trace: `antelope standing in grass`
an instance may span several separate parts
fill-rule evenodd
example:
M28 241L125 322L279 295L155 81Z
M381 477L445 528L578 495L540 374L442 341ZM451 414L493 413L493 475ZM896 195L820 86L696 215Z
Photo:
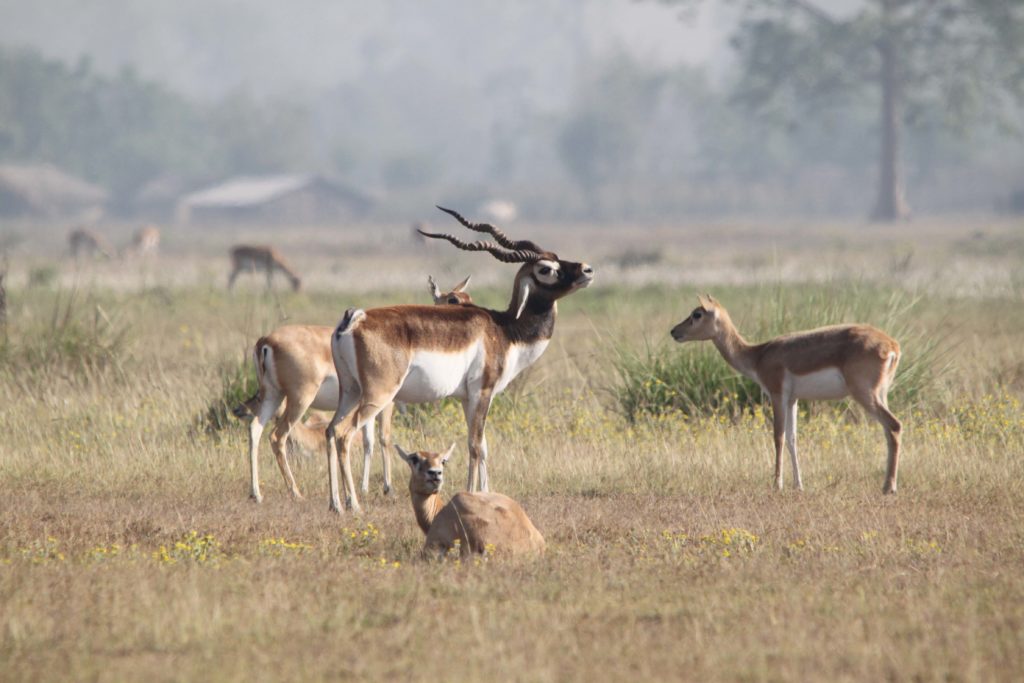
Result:
M485 492L459 492L445 505L441 495L444 467L455 448L455 443L444 453L421 452L408 453L396 445L397 454L409 465L411 472L409 487L413 508L418 524L426 536L423 552L424 557L442 557L452 548L458 546L463 557L471 553L483 553L491 547L496 553L516 555L544 553L545 545L544 538L518 503L504 494Z
M347 500L353 511L360 511L350 468L350 449L354 435L394 400L415 404L454 396L461 400L467 425L470 458L467 490L487 490L485 422L493 397L539 358L548 345L554 329L557 300L591 284L594 270L585 263L567 261L529 241L514 241L493 225L469 223L454 211L443 209L468 229L492 235L497 242L464 242L449 234L422 233L427 237L446 240L464 251L486 251L502 262L522 264L515 277L511 301L504 312L472 306L394 306L365 310L349 308L332 335L331 349L341 388L340 402L327 431L330 509L340 513L338 437L341 441L341 466Z
M232 288L237 277L242 272L255 272L260 269L266 273L266 287L271 289L274 272L281 271L289 281L294 291L299 291L301 287L301 278L287 263L279 251L275 247L264 245L243 245L232 246L230 253L232 268L228 282L228 289Z
M259 387L257 394L235 408L233 412L238 417L252 416L249 428L249 451L251 474L251 498L258 502L262 500L259 483L258 462L259 443L267 423L275 417L275 424L270 436L271 446L280 470L294 499L302 498L290 468L287 457L287 445L292 438L304 450L324 449L326 420L320 421L314 418L305 423L301 419L308 409L323 410L335 409L338 404L338 380L331 354L331 327L307 325L286 325L278 328L256 342L253 352ZM379 415L385 494L391 491L390 445L391 423L394 407L389 404ZM431 276L429 280L431 294L436 304L471 304L472 300L465 288L470 280L469 276L449 292L441 292ZM364 462L361 492L368 493L371 461L375 438L374 421L363 425Z
M114 251L106 238L92 229L82 227L74 230L68 235L68 243L71 256L76 259L84 257L94 258L98 256L108 259L113 256Z
M123 250L123 255L139 257L155 256L158 252L161 238L161 234L159 228L154 225L145 225L137 230L133 235L131 243Z
M770 397L773 411L775 458L775 488L783 488L782 447L784 435L791 458L794 488L802 489L796 441L797 401L801 399L840 399L850 396L883 426L888 446L888 461L883 493L896 493L901 423L888 409L887 398L900 358L900 345L885 333L871 326L860 324L830 326L783 336L758 344L749 344L738 332L725 308L711 296L702 296L692 313L670 331L676 342L711 340L724 358L735 370L758 383Z

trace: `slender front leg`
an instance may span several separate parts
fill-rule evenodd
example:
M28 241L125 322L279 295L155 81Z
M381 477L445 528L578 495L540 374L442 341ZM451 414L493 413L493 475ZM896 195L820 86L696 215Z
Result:
M783 442L786 423L786 412L784 403L780 395L772 394L771 399L773 414L773 432L775 452L774 485L777 490L783 490L783 474L782 470L783 454Z
M797 430L797 426L798 408L796 399L791 399L787 401L786 412L786 418L785 433L787 446L791 457L792 470L793 474L793 485L795 489L799 490L803 489L798 457L796 436Z
M467 491L472 492L479 490L487 491L486 450L486 441L484 435L485 423L491 400L491 395L489 391L481 391L478 397L472 397L463 403L467 425L469 456L469 466L467 486Z

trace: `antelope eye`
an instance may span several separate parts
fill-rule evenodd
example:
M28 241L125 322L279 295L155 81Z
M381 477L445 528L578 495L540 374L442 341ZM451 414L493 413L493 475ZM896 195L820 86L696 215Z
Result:
M451 297L446 301L450 304L458 304L459 300L455 297Z
M545 266L540 269L540 274L545 275L549 275L552 271L553 270L549 267Z
M700 311L696 311L692 313L692 317L694 320L698 320L701 318L702 314Z

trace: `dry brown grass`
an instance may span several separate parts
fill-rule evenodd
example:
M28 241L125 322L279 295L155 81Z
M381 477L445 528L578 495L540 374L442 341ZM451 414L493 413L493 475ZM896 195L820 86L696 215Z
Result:
M308 501L291 502L267 448L261 463L266 501L258 507L246 499L248 470L242 429L211 435L193 429L194 420L220 391L218 365L242 357L248 342L282 319L330 323L355 295L328 291L264 300L255 290L232 297L204 284L153 289L88 290L78 301L87 321L98 303L127 338L114 363L82 372L71 357L49 367L22 367L6 358L0 382L0 659L5 680L339 679L544 680L1014 680L1024 668L1024 322L1019 291L1009 281L994 293L924 290L919 323L945 339L950 364L928 404L906 415L899 495L881 496L885 448L879 428L853 416L820 409L802 420L800 436L806 492L771 492L770 439L762 416L656 419L631 425L611 409L613 342L636 344L661 337L689 305L692 289L598 286L565 302L553 344L535 371L498 407L489 425L494 487L519 499L548 540L548 554L538 561L423 564L416 560L422 539L403 488L390 500L381 496L377 462L366 514L339 518L328 514L323 457L296 458L296 475ZM398 424L396 440L405 447L438 449L459 438L447 490L465 481L464 425L452 406L419 412ZM14 289L11 294L11 344L27 344L27 331L46 329L54 305L51 291ZM359 305L423 298L421 267L409 289L376 292L362 283ZM751 310L764 291L755 286L728 289L732 308ZM498 305L505 287L477 290L483 302ZM901 286L879 275L873 282Z

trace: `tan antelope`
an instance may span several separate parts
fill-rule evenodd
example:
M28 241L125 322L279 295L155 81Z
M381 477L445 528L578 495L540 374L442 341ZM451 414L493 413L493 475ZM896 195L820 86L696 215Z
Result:
M781 490L783 486L782 445L784 435L791 458L794 488L802 489L796 441L797 401L801 399L840 399L850 396L883 426L888 446L888 461L883 493L896 493L901 423L888 409L887 398L900 358L900 345L885 333L869 325L858 324L830 326L783 336L758 344L749 344L738 332L725 308L708 295L699 297L699 306L670 332L677 342L711 340L724 358L735 370L758 383L770 397L773 411L775 458L775 487Z
M106 238L102 235L89 228L79 227L68 234L68 241L70 253L73 258L78 259L83 257L94 258L98 255L108 259L113 256L114 251Z
M257 502L263 501L259 483L258 462L259 443L267 423L274 417L275 424L270 436L271 447L285 482L294 498L302 498L290 468L287 457L289 440L294 439L305 450L324 449L326 420L321 423L314 418L303 424L302 417L309 410L330 410L338 406L338 380L331 354L330 338L334 328L324 326L302 325L285 325L278 328L256 342L253 352L259 387L255 395L235 408L233 412L238 417L253 416L249 429L249 448L251 483L250 497ZM390 439L394 406L389 404L379 415L385 494L391 492ZM435 304L471 304L472 300L465 288L470 280L469 276L449 292L441 292L431 276L428 280ZM362 491L365 495L369 490L370 467L375 437L374 422L370 421L362 428L364 456Z
M264 271L266 275L266 287L271 289L273 276L276 271L281 271L288 279L294 291L299 291L301 287L301 278L287 263L279 251L275 247L264 245L249 245L241 244L231 248L230 253L232 264L232 270L229 276L228 289L232 288L237 277L242 272L250 272L254 273L258 270Z
M411 403L435 401L453 395L461 400L467 425L470 458L467 489L487 491L485 422L493 397L541 356L553 335L557 300L591 284L594 270L585 263L567 261L529 241L514 241L493 225L469 223L455 211L443 209L468 229L492 235L497 242L464 242L449 234L423 233L427 237L446 240L462 250L487 252L502 262L522 264L516 274L510 303L504 312L472 306L393 306L365 310L349 308L332 335L331 348L341 387L339 406L327 430L330 509L340 513L338 437L342 443L341 466L347 500L353 511L360 511L350 468L350 447L356 432L392 401Z
M123 255L128 256L141 257L154 256L158 253L161 238L161 234L158 227L150 224L139 228L133 235L131 243L123 250Z
M492 550L500 554L519 555L544 553L545 541L520 505L514 500L502 494L489 492L459 492L445 505L441 495L444 467L455 448L454 442L445 453L421 452L408 453L396 444L396 449L402 459L409 465L411 473L409 487L413 509L418 523L426 537L423 552L424 557L443 557L452 547L458 547L462 556Z

